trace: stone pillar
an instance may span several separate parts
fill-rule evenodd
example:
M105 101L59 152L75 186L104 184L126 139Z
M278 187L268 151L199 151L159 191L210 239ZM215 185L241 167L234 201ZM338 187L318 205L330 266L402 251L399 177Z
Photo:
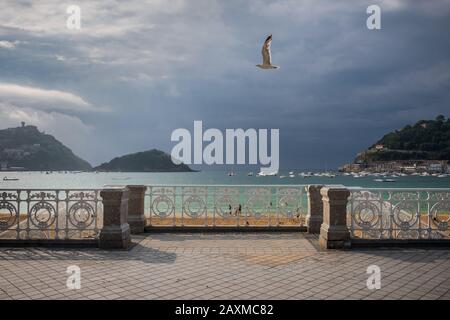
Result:
M129 247L131 243L130 230L129 224L127 223L129 190L120 187L113 188L106 188L101 191L100 194L103 200L103 227L100 233L99 240L99 247L105 249L125 249Z
M128 223L130 226L131 233L134 234L143 233L146 225L146 219L144 213L144 206L145 192L147 187L143 185L128 185L127 187L129 191L128 212Z
M342 186L329 186L321 188L321 192L323 203L323 222L321 226L319 240L319 244L321 248L330 249L338 249L347 248L351 246L350 238L350 234L346 223L347 205L348 198L350 194L349 190Z
M306 222L308 233L319 234L320 232L321 225L323 221L323 206L322 197L320 191L323 187L323 185L310 185L307 187L308 203L308 212L306 218Z

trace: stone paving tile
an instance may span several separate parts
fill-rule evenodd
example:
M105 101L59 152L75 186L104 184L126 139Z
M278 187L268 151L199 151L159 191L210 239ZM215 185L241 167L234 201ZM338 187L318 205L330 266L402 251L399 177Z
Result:
M130 251L106 251L91 249L0 248L0 299L311 299L450 299L450 251L440 249L376 249L336 251L319 251L317 244L317 237L302 233L227 233L223 234L157 234L134 237L135 246ZM366 270L369 265L378 265L381 269L381 290L369 290L366 286L367 277ZM81 268L81 290L71 290L66 287L67 276L66 268L74 264Z

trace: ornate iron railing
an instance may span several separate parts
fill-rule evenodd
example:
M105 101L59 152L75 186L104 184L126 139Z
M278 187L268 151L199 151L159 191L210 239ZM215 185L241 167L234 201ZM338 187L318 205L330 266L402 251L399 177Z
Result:
M161 185L157 186L153 185L147 187L146 200L146 213L149 225L154 226L269 226L277 227L290 226L303 226L307 210L306 186L270 185L206 185L202 186L194 185L171 186Z
M96 238L101 227L102 203L100 197L100 190L78 190L30 189L22 190L4 189L0 191L0 239L75 239Z
M450 189L375 189L349 188L351 193L349 198L347 223L353 238L374 239L435 239L450 238L449 224L450 220Z

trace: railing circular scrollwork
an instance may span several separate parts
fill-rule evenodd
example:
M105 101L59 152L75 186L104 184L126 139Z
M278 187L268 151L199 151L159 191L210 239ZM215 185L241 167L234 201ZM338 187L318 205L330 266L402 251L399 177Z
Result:
M183 213L190 217L195 218L199 217L205 214L206 210L206 204L204 200L200 197L196 195L191 195L184 199L183 200Z
M69 220L72 225L79 229L84 229L90 226L94 221L95 215L95 211L93 207L88 203L84 201L78 201L70 207L69 212Z
M353 210L353 218L355 223L360 227L365 230L369 230L374 227L378 225L379 221L380 214L380 210L377 205L371 202L367 201L361 201Z
M251 217L259 218L264 215L269 213L271 208L270 207L270 199L271 195L270 190L261 188L257 188L249 190L247 197L247 201L245 206L248 216Z
M238 190L232 189L224 188L222 189L217 189L215 192L215 201L214 203L215 211L220 217L224 218L228 218L232 216L238 206L238 202L237 197L238 199L239 194Z
M5 230L9 228L15 224L17 219L17 212L18 212L16 208L12 203L5 201L0 201L0 230Z
M40 201L32 206L30 210L30 220L34 226L40 229L45 229L53 225L55 221L56 215L55 216L56 211L53 205L48 202L44 201Z
M164 194L160 194L162 195L155 195L151 204L151 208L152 212L160 218L164 218L173 214L175 210L175 206L174 202L171 198Z
M348 219L353 237L389 239L431 239L435 238L440 239L449 237L450 212L450 192L446 189L428 189L424 190L418 189L376 189L360 190L360 188L355 188L351 193L348 208L352 219ZM365 206L366 210L363 215L361 212ZM360 205L365 201L372 203ZM378 221L376 224L377 219L374 213L378 215Z
M393 222L403 231L407 231L413 228L417 223L419 218L419 214L417 210L417 204L414 202L403 201L396 204L393 208Z
M439 231L446 231L449 229L450 215L450 201L440 201L433 205L431 209L431 217L434 223L437 227Z
M280 214L286 217L290 218L300 213L299 211L301 207L301 194L299 190L295 189L283 189L279 191L278 207Z

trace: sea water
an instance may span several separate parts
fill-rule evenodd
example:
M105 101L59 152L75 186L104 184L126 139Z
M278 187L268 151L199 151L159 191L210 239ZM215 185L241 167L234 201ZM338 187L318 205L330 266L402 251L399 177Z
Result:
M288 177L288 171L280 172L278 176L248 176L246 172L235 172L235 176L229 176L226 172L208 171L201 172L151 173L131 173L119 172L115 173L97 172L54 172L50 173L42 172L0 172L0 189L80 189L101 188L107 185L130 185L134 184L141 185L297 185L320 184L338 184L350 187L383 188L450 188L450 177L416 176L403 176L394 178L395 182L378 182L374 181L377 177L370 176L355 178L351 176L338 175L334 178L313 176L305 178L296 174L294 178ZM10 179L20 179L16 181L3 181L4 176ZM280 175L286 175L286 178L280 179Z

